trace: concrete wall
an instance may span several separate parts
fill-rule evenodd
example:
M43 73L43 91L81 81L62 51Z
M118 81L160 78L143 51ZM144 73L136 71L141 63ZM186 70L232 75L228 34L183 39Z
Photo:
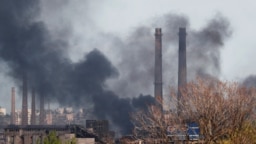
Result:
M95 144L95 139L93 138L76 138L76 140L77 144Z

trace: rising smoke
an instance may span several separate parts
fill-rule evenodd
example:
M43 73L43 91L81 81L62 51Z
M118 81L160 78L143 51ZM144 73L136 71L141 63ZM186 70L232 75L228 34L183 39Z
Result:
M221 72L220 63L221 59L220 54L225 41L231 36L232 32L228 20L219 14L207 22L207 23L202 29L196 30L190 28L189 20L186 16L173 14L167 14L162 17L154 19L150 27L140 26L133 31L125 40L115 38L107 41L112 41L112 47L120 53L118 53L122 59L117 65L120 75L119 79L111 88L121 96L130 95L136 96L139 92L148 93L152 93L153 88L154 62L154 33L153 28L161 26L163 34L163 79L166 95L168 95L169 90L169 86L173 86L177 85L178 59L178 33L179 27L187 27L187 67L188 80L192 80L197 77L212 78L218 78Z
M190 34L188 36L188 54L187 52L188 58L188 64L189 78L192 79L196 76L204 77L209 76L218 78L220 74L221 71L220 66L220 62L221 58L220 57L221 49L224 44L225 40L230 37L232 33L230 29L229 22L223 17L219 15L216 15L216 17L208 22L208 24L200 30L196 31L191 30Z
M256 76L255 75L251 75L247 77L243 80L242 85L248 88L256 88Z
M196 31L189 28L189 22L187 18L179 15L169 14L162 17L152 23L152 27L140 26L133 31L125 40L117 37L112 34L101 34L99 37L103 46L102 42L107 41L111 43L109 46L120 56L119 61L115 68L105 55L98 50L94 49L87 53L84 58L77 62L72 62L68 56L69 43L64 39L57 39L52 37L44 22L37 19L40 14L39 7L39 0L26 0L22 1L6 0L2 0L0 6L0 17L2 18L0 24L0 58L3 62L7 63L11 70L8 74L19 84L21 84L22 76L25 72L28 76L29 88L34 87L36 91L37 95L46 97L58 102L62 105L82 106L86 103L93 103L94 108L93 113L97 118L111 120L115 125L119 127L121 133L127 133L131 132L132 126L129 116L132 112L138 108L145 109L146 105L154 102L153 97L149 95L136 97L141 93L153 90L154 36L151 28L160 22L163 28L163 43L164 81L165 85L171 85L177 81L177 33L179 27L187 27L188 31L188 70L189 78L192 79L197 75L211 75L217 77L220 71L220 63L219 59L221 46L223 46L224 42L230 35L229 23L225 18L220 16L216 17L212 20L201 30ZM110 78L117 80L109 86L107 82Z

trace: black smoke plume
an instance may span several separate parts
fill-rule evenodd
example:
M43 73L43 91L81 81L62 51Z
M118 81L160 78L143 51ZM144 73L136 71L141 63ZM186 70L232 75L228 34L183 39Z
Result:
M229 22L223 16L217 15L216 15L214 19L210 20L207 25L200 30L194 31L193 29L188 35L188 46L189 44L188 53L188 67L190 75L190 79L196 76L205 77L213 77L218 78L221 72L220 63L221 59L220 55L221 53L221 49L223 46L226 39L230 37L232 33Z
M162 51L163 55L163 73L164 95L168 95L170 85L173 86L177 85L178 61L178 33L179 27L187 27L187 68L188 80L192 80L197 77L217 79L221 72L220 64L221 60L220 54L225 42L232 34L229 22L226 18L219 14L218 14L207 22L205 26L198 30L191 29L189 20L186 16L173 14L168 14L159 18L155 18L150 26L140 26L134 29L126 39L121 39L109 34L104 35L102 39L108 39L104 41L110 41L113 43L109 46L112 47L113 51L117 51L118 56L123 58L118 62L117 67L120 73L118 80L112 83L112 89L121 96L131 95L136 96L140 93L152 93L153 88L154 62L154 27L161 27L163 35L163 46Z
M27 73L30 88L33 87L36 91L37 95L46 97L46 99L50 99L56 101L62 105L69 105L78 107L91 102L94 104L94 114L99 118L112 120L114 124L120 127L122 133L126 133L131 132L132 126L130 121L129 114L133 111L132 100L130 99L120 99L116 94L111 91L106 89L105 81L109 78L114 77L118 75L117 69L113 67L110 61L99 51L95 49L88 53L83 59L76 63L72 63L66 56L66 49L68 48L68 44L63 41L56 41L52 40L50 35L43 22L36 21L36 17L40 14L37 10L39 7L39 1L31 0L22 1L6 0L1 1L0 10L0 17L2 18L0 24L0 56L1 60L7 63L12 71L8 74L21 84L23 74ZM134 99L134 101L139 101L143 96ZM149 97L150 101L154 98Z
M95 49L86 54L79 62L74 63L68 58L67 50L70 46L65 40L53 39L48 30L43 22L36 19L40 14L40 0L24 0L20 1L8 0L2 0L0 3L0 15L1 19L0 26L0 60L7 63L11 70L8 74L20 85L22 80L22 76L25 72L28 77L29 88L34 87L36 91L37 95L46 97L63 105L82 106L86 103L93 103L94 107L94 115L102 119L109 119L120 128L120 133L130 133L132 128L129 116L132 112L138 108L145 109L146 105L154 102L154 100L150 95L144 96L142 95L136 98L119 98L122 97L135 97L140 94L134 92L138 91L145 92L153 87L154 38L151 27L141 26L135 29L125 41L115 36L102 38L112 42L111 46L116 52L121 57L116 69L111 63L99 50ZM160 23L163 28L164 38L163 44L164 64L165 79L171 80L165 82L167 85L175 82L177 75L177 37L178 28L186 26L189 30L188 39L190 39L188 45L191 45L191 51L187 54L191 53L188 70L199 75L199 71L203 73L208 73L215 70L219 73L219 48L224 44L224 40L230 36L228 21L222 17L213 18L203 30L196 31L189 28L189 23L186 17L177 15L169 14L152 23L152 27ZM112 91L107 87L106 80L119 76L116 83L113 84L115 91ZM198 65L204 62L208 63L204 65Z

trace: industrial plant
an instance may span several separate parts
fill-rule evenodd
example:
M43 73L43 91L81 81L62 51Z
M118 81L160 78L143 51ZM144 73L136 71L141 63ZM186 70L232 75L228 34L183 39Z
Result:
M223 3L222 1L210 2L194 1L186 4L182 1L135 1L124 1L112 0L108 1L70 0L1 0L0 5L0 116L0 144L158 144L209 144L218 143L229 144L238 143L247 144L256 143L256 69L253 65L256 41L253 40L255 34L251 31L256 21L250 17L256 10L253 6L255 1L235 3L229 8L231 1Z
M95 143L104 143L104 140L108 139L112 139L112 142L114 142L115 136L115 132L109 129L109 122L106 120L93 120L87 119L86 114L87 116L86 109L81 108L78 112L73 111L72 107L60 108L53 110L48 106L48 109L45 109L45 97L43 96L37 97L36 94L35 89L31 86L28 86L28 79L29 75L25 71L22 75L22 109L20 110L16 108L16 102L15 100L16 92L14 87L11 88L11 110L10 117L5 120L2 117L2 124L1 143L6 144L33 144L39 141L42 143L44 139L50 131L56 131L59 138L64 141L76 138L78 144L86 143L90 142ZM164 111L163 106L163 100L162 63L162 32L161 28L155 28L155 61L154 92L155 96L154 97L162 112ZM178 89L181 87L186 85L186 28L180 28L178 33L179 37L179 48L178 55L179 53L178 80ZM31 108L28 107L28 95L31 95ZM39 106L39 110L36 109L36 99L40 99ZM178 90L178 99L182 101L182 96ZM179 105L177 110L181 109ZM28 88L32 87L32 89Z

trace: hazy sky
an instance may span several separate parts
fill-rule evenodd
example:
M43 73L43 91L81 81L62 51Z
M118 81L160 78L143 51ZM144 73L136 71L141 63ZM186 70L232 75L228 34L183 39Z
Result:
M221 54L221 76L223 79L234 80L239 80L250 74L255 74L256 69L253 65L256 42L254 38L256 34L252 31L256 21L253 16L256 12L254 0L237 1L225 0L226 1L217 0L213 1L197 0L192 1L182 0L131 0L127 1L121 0L113 0L103 1L95 0L91 1L79 0L66 1L65 5L61 0L58 0L54 6L50 0L43 1L43 17L51 26L60 27L63 23L58 22L65 22L67 27L72 27L74 36L77 37L77 43L78 47L73 49L73 53L77 54L75 60L81 52L86 51L82 45L86 38L88 38L88 33L90 33L90 38L94 38L92 34L97 32L112 33L119 36L125 37L136 27L142 25L148 25L152 19L171 13L183 15L189 18L191 27L195 29L199 29L210 19L215 15L219 13L221 14L229 20L233 31L232 37L226 41ZM153 34L153 28L152 26L152 36ZM53 12L55 14L49 14Z
M221 69L220 78L224 80L240 81L249 75L256 74L256 67L254 66L256 49L256 43L255 39L256 35L253 28L256 24L254 16L256 12L254 0L235 1L227 0L217 0L213 1L201 0L192 0L194 1L185 0L102 0L42 0L41 7L41 16L37 19L44 22L52 34L57 39L69 39L70 48L68 54L75 62L82 58L84 54L90 51L94 48L100 49L110 60L115 66L120 58L115 51L111 51L111 44L100 37L109 36L122 38L124 41L130 34L135 29L140 26L151 26L152 21L169 13L182 15L188 18L190 22L190 27L194 29L200 29L212 18L216 15L220 14L229 20L232 31L232 35L229 39L225 41L221 54ZM15 86L14 82L9 78L2 74L0 78L4 81L0 83L1 99L0 106L7 107L8 111L10 101L9 97L11 92L11 86ZM9 68L1 65L1 73L4 73ZM161 23L156 21L153 26L162 27ZM152 38L154 35L154 27L152 27Z

